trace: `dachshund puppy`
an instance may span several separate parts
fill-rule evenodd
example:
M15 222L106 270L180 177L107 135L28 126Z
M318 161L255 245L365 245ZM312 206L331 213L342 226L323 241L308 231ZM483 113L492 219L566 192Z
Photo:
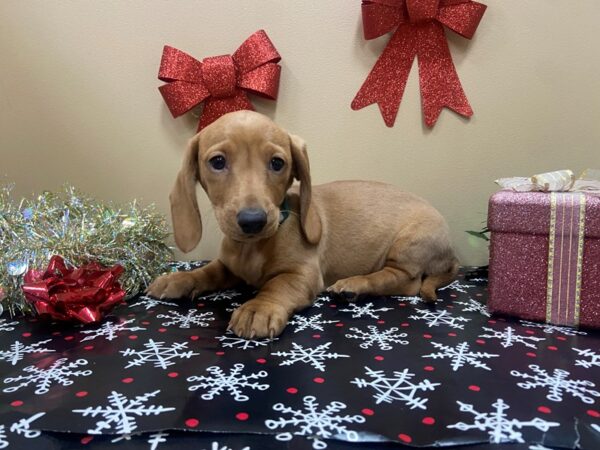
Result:
M258 294L233 312L229 326L238 336L245 338L273 337L280 334L293 314L311 305L316 295L324 289L352 300L360 294L421 296L425 301L436 301L436 288L451 282L456 276L458 264L451 246L447 224L441 215L423 199L387 184L363 181L340 181L312 187L306 147L302 139L285 131L265 116L251 111L240 111L224 115L191 139L170 197L175 243L184 252L190 252L202 238L202 222L196 198L196 182L202 186L211 202L220 228L224 234L219 258L196 270L162 275L149 286L147 294L162 298L177 298L196 295L202 292L231 288L242 281L259 288ZM298 187L292 185L294 178L300 182Z

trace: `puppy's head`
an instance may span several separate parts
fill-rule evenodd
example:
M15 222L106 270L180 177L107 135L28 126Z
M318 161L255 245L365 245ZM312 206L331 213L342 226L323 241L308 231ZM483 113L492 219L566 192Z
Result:
M299 137L289 134L263 115L250 111L241 111L226 114L192 138L186 151L183 164L170 195L171 209L176 243L182 251L189 252L199 243L202 232L202 223L196 199L196 182L200 183L206 192L213 206L218 223L224 234L235 241L252 242L270 237L275 234L279 226L280 208L294 177L300 181L300 199L302 232L309 243L316 244L321 237L321 223L311 201L310 170L304 142Z

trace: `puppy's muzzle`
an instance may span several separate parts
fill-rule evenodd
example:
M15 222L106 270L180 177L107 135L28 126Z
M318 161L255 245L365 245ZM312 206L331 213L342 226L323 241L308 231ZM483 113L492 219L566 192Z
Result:
M237 220L238 224L242 231L246 234L256 234L263 230L267 222L267 215L265 211L261 209L257 208L246 208L239 211L237 215Z

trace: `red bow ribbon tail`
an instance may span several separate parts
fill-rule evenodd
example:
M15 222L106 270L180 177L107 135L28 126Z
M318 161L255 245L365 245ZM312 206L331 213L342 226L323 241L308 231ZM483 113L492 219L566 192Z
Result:
M411 24L400 24L363 84L353 100L351 106L353 110L358 110L377 102L385 123L389 127L393 127L406 85L412 64L417 52L417 37Z

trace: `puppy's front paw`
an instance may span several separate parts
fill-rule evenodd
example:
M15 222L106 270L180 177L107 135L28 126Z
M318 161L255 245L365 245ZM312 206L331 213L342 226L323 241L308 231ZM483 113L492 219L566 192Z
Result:
M281 334L289 319L289 315L283 306L255 299L246 302L235 310L232 315L228 328L233 330L236 335L245 339L262 338L268 337L272 338Z
M335 283L331 286L327 288L327 292L329 292L345 301L352 302L356 301L362 288L363 290L362 283L354 277L340 280Z
M199 291L196 285L194 276L189 273L183 272L174 272L159 277L153 281L146 291L148 295L159 298L179 298L188 296Z

